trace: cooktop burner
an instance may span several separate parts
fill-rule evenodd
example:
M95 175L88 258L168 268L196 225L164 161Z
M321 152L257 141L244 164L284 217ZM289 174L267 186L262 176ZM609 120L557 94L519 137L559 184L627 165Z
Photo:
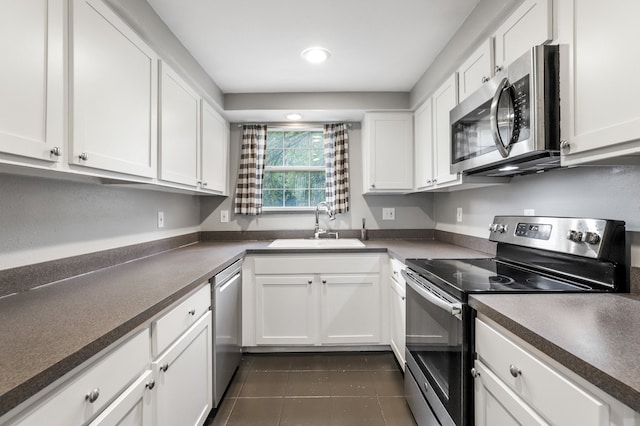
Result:
M461 293L498 292L572 291L577 292L590 290L589 287L543 275L514 266L493 258L479 259L408 259L407 264L409 268L433 281L439 281L447 286L452 287Z

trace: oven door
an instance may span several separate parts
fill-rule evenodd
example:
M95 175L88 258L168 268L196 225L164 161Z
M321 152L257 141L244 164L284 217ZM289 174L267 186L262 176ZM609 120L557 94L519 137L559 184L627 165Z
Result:
M469 361L469 327L465 327L465 316L469 315L468 308L454 298L443 292L422 278L402 271L407 283L406 296L406 335L407 365L412 376L441 425L462 425L469 424L466 390L463 374Z

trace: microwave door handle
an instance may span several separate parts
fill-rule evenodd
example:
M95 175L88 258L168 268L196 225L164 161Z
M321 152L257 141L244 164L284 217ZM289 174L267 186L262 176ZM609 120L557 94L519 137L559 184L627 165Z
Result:
M402 274L408 285L422 297L439 308L444 310L459 319L462 320L462 305L459 303L451 303L443 299L438 296L415 282L416 281L403 270Z
M500 99L504 92L509 86L509 82L507 78L503 78L499 83L491 103L490 118L490 124L494 143L498 151L503 158L507 158L509 154L511 141L505 146L500 135L498 123L498 108Z

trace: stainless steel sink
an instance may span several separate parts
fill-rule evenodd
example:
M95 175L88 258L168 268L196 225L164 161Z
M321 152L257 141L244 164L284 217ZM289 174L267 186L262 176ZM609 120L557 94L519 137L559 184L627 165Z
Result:
M354 238L334 239L301 239L276 239L267 247L272 248L346 248L361 248L366 246L359 240Z

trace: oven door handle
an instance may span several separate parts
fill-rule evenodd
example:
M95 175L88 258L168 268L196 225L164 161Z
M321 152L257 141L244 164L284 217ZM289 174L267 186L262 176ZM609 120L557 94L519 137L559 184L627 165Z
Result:
M452 303L443 299L420 284L404 270L400 271L410 287L426 300L460 320L462 320L462 303Z

